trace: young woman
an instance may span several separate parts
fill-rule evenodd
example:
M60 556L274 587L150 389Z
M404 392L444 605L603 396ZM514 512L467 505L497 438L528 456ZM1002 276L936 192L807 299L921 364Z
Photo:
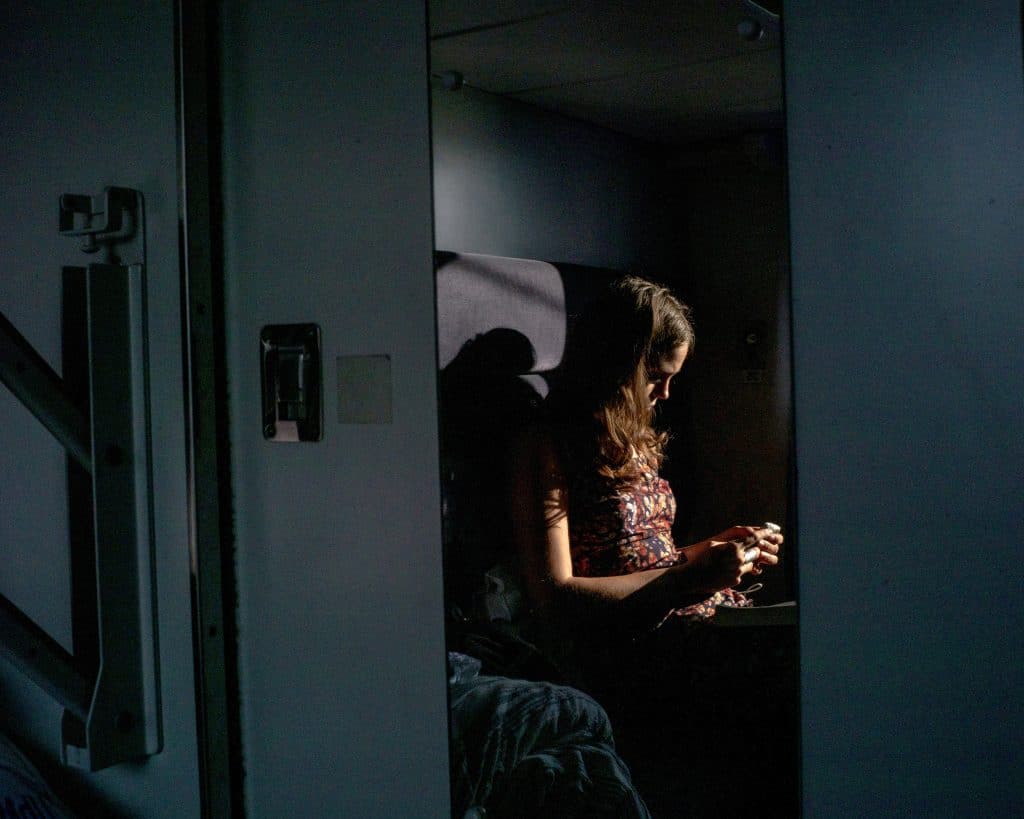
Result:
M658 475L667 436L653 428L655 405L669 397L672 383L694 345L694 335L687 309L666 288L632 276L613 283L576 322L559 380L542 406L542 416L518 451L513 529L526 585L535 608L524 631L556 664L566 680L594 695L611 716L616 743L654 815L735 815L738 807L770 793L787 805L797 791L794 776L775 758L795 759L796 715L795 648L744 629L718 629L707 625L720 605L750 605L735 588L747 577L777 563L782 535L768 526L736 526L692 545L677 547L671 534L676 505L669 484Z
M654 430L653 419L656 404L669 398L672 379L678 374L695 342L687 308L666 288L633 276L613 282L592 304L574 326L559 382L545 402L542 417L519 452L514 503L515 535L527 585L535 604L557 616L580 646L587 644L586 635L600 632L602 646L613 651L616 640L629 640L675 624L699 622L712 616L718 605L749 605L748 599L733 590L745 576L777 563L782 534L765 527L735 526L708 539L680 548L672 540L675 500L668 483L657 475L668 435Z

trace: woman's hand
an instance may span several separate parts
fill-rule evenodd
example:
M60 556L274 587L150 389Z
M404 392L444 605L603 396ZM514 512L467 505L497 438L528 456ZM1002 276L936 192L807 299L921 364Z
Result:
M761 574L765 566L776 565L779 561L778 555L784 538L778 528L770 528L755 528L753 533L757 540L756 546L758 554L754 561L754 565L751 571L755 574Z
M783 539L782 535L768 528L745 526L735 526L708 539L685 549L691 571L696 570L701 577L702 583L708 594L738 585L746 573L760 574L765 566L778 563L778 552Z

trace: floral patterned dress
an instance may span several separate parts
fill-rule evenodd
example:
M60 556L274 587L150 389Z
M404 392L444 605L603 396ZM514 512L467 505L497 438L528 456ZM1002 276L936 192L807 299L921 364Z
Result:
M595 474L579 475L569 485L569 522L570 548L574 575L587 577L615 576L643 570L668 567L685 562L685 554L674 545L672 526L676 512L676 502L670 485L640 456L641 475L634 484L617 488L609 481ZM699 621L712 617L718 605L749 606L752 602L739 592L728 589L716 593L704 601L668 612L659 626L673 616Z

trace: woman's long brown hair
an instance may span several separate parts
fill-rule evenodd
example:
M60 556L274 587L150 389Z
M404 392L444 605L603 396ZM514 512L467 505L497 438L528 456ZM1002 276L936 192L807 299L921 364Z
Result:
M552 421L559 426L570 471L596 469L598 474L616 484L627 483L637 478L642 468L636 455L655 468L660 464L667 436L652 427L653 413L646 392L651 372L657 369L661 360L682 345L693 348L694 334L688 308L665 287L632 275L614 281L581 314L572 329L560 380L547 402Z

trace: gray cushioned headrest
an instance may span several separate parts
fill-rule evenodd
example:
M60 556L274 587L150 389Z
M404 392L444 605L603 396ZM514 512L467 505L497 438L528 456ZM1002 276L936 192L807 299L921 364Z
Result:
M554 266L546 262L475 254L445 254L437 272L437 289L439 365L442 369L448 365L467 341L497 328L514 330L524 335L534 347L535 359L531 372L545 372L559 365L564 349L566 329L565 293L561 276Z

